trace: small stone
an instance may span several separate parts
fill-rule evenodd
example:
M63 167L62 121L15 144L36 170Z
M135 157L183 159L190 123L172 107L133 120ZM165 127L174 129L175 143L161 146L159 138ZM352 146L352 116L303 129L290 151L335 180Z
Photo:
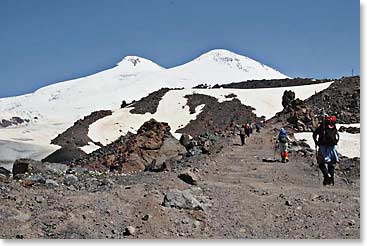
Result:
M193 222L193 227L195 228L199 228L200 226L200 222L196 220L196 221Z
M133 226L128 226L125 230L123 234L126 236L133 235L135 234L136 230Z
M352 220L348 221L348 225L351 226L355 225L355 220L351 219Z
M70 186L66 188L71 191L76 191L77 190L74 185L70 185Z
M149 214L147 214L143 216L142 219L144 221L148 221L152 216Z
M180 221L182 222L180 223L185 224L189 224L190 221L188 219L184 219Z
M75 175L71 174L67 174L66 176L65 174L64 180L64 184L68 186L73 185L74 185L78 182L78 178Z
M56 187L59 186L58 182L54 180L50 179L47 179L45 184L48 186L52 187Z
M162 205L166 207L182 208L186 209L190 209L203 210L202 204L190 193L187 191L182 191L175 189L171 190L169 190L166 194Z
M198 177L192 172L189 170L182 172L178 177L185 182L192 185L197 185L198 181Z
M285 203L285 205L290 206L292 206L293 205L291 201L289 200L288 199Z
M45 201L45 198L42 196L37 196L36 195L35 200L37 203L41 203Z
M46 183L46 179L43 176L39 175L32 175L29 177L24 179L23 182L23 186L25 187L29 187L34 185L35 184L44 184Z

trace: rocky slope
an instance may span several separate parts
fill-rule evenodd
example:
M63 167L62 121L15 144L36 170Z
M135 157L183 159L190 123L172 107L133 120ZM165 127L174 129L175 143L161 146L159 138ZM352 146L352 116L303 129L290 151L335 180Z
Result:
M0 183L0 220L2 224L0 234L2 238L119 238L133 239L180 238L222 239L245 238L267 239L274 238L293 239L318 238L337 239L360 239L359 162L348 163L343 160L338 168L335 187L324 187L320 182L312 153L305 155L300 151L292 151L289 163L274 162L270 163L261 161L265 157L273 157L274 153L273 144L274 128L280 128L279 124L266 127L251 137L245 146L238 146L239 140L237 136L221 137L217 144L223 145L222 151L206 155L201 154L183 158L177 162L169 172L142 172L132 175L123 175L113 172L97 172L81 166L70 167L58 164L32 162L28 165L26 161L17 163L17 173L12 177L2 179ZM151 144L149 136L141 135Z
M243 124L247 122L260 121L261 119L257 117L255 113L251 112L255 109L253 108L242 104L241 101L234 97L231 101L218 102L218 99L210 96L199 94L194 94L192 95L187 95L186 98L188 99L187 104L190 108L190 112L191 114L195 113L195 108L200 105L205 105L200 113L195 120L190 121L188 125L183 128L177 130L176 132L188 134L192 136L197 136L203 132L214 133L219 133L224 132L229 129L235 124Z
M296 98L294 92L290 91L284 91L282 102L284 109L278 113L270 122L279 121L290 125L290 127L297 131L311 131L317 126L321 116L323 115L323 109L326 114L337 116L337 123L342 124L360 123L360 79L359 75L354 77L345 77L335 81L333 84L326 89L317 93L304 101ZM356 132L356 129L350 131Z
M320 115L323 108L327 114L336 115L339 123L351 124L352 123L360 123L360 76L355 76L353 77L344 77L339 80L337 80L328 88L316 94L305 101L308 106L312 108L313 111L319 115Z
M271 79L255 80L251 80L240 82L230 83L219 85L215 85L211 88L221 88L219 87L226 88L247 89L268 88L283 87L298 86L305 85L318 84L333 81L329 79L318 80L309 78L285 78L283 79ZM200 85L202 86L198 86L198 88L202 88L206 86Z
M169 160L174 160L182 158L182 155L186 153L185 148L170 134L170 128L167 123L158 122L152 119L144 123L139 129L136 134L129 133L110 144L99 149L93 152L84 158L77 160L74 164L90 167L96 170L106 170L113 171L115 170L126 174L143 171L150 166L153 166L157 168L167 168ZM163 164L167 167L162 167Z

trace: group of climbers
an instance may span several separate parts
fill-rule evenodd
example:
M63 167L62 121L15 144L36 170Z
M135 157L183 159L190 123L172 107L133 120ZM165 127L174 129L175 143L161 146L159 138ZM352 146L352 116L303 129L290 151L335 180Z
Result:
M319 125L313 132L313 138L315 145L317 162L322 173L324 177L323 185L334 185L334 174L335 166L339 161L338 153L336 147L339 141L339 134L336 127L336 116L331 116L324 114L321 120ZM290 141L287 132L285 128L281 128L276 142L279 145L282 162L289 162L288 149L288 145Z
M313 139L315 144L316 154L318 166L322 173L324 178L323 185L334 185L334 174L335 166L339 161L338 153L336 147L339 141L339 136L338 132L336 128L336 117L324 114L320 120L318 127L313 131ZM277 136L275 144L275 150L279 148L280 152L281 160L284 163L289 161L289 144L291 141L289 137L286 129L283 127L279 130L279 134ZM259 132L262 125L253 123L247 123L239 126L240 130L239 136L240 134L241 145L246 144L246 138L250 137L254 129Z
M242 147L245 143L246 145L246 138L249 138L253 132L255 128L256 132L260 133L260 130L263 124L262 122L256 123L251 122L247 122L247 123L241 125L237 125L237 128L239 128L239 134Z

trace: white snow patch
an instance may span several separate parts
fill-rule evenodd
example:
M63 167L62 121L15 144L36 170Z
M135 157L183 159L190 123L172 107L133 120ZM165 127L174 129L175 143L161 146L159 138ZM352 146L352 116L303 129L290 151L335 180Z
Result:
M89 132L88 134L89 138L96 142L100 142L104 145L109 144L128 132L136 133L136 132L143 123L153 118L158 121L167 122L171 128L171 132L178 140L181 135L180 133L175 133L176 130L185 126L192 120L196 119L196 117L201 111L204 105L199 105L196 109L196 113L190 115L189 108L186 104L188 100L183 97L189 93L191 89L185 89L183 90L172 90L166 93L162 98L157 108L156 113L152 114L151 113L139 114L131 114L129 111L133 108L124 108L116 111L111 115L103 118L95 122L89 126Z
M92 142L88 142L88 145L86 145L82 147L79 148L84 151L84 152L88 154L91 153L96 150L100 148L100 146L96 145Z
M232 93L235 94L242 104L251 106L255 108L255 113L259 116L264 116L268 119L274 116L275 114L283 109L282 103L282 97L285 90L291 90L295 92L295 96L303 100L313 95L318 92L323 90L330 86L334 82L330 82L326 83L300 86L284 87L271 88L251 89L226 89L222 88L218 89L193 89L193 93L203 94L211 96L217 98L219 102L228 101L232 100L234 98L225 98L225 96Z
M52 145L41 145L29 143L12 141L8 141L0 140L0 153L1 161L13 161L20 158L30 158L36 160L40 160L44 158L53 152L60 148L60 146Z
M360 157L360 134L352 134L344 132L339 132L340 139L338 144L337 147L338 152L344 156L346 156L350 158L356 157ZM312 133L308 132L305 132L301 133L295 133L295 138L299 140L304 139L306 140L307 144L309 144L312 149L314 149L315 148L312 136ZM347 127L351 125L345 124L343 124Z

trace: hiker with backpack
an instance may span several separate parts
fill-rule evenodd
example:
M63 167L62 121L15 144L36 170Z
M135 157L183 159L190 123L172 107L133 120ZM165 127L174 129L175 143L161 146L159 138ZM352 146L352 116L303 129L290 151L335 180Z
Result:
M251 131L250 130L251 128L249 123L246 123L245 128L245 133L247 137L250 137Z
M290 141L288 134L285 128L281 128L277 139L276 143L279 147L281 155L282 163L284 163L289 161L288 148L288 144Z
M260 133L260 123L256 123L255 125L256 129L256 132L259 133Z
M241 146L243 146L246 142L246 128L245 124L242 124L239 128L239 134L241 142Z
M339 140L339 134L336 128L336 117L332 116L324 115L324 116L319 125L316 129L313 134L313 139L315 143L316 152L318 147L317 161L320 169L324 176L323 185L334 185L334 175L335 165L339 160L338 153L336 149L336 146Z

